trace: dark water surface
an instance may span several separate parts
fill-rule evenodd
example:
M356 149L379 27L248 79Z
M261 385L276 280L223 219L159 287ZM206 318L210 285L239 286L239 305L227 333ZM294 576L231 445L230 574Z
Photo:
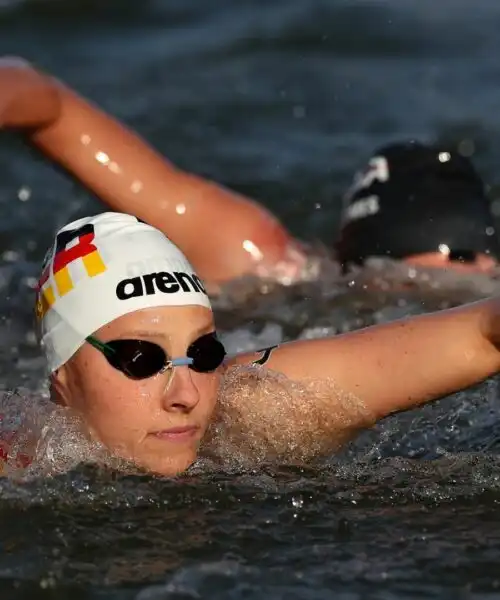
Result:
M8 2L0 0L0 54L21 54L53 72L140 131L173 162L263 200L300 238L332 242L339 214L341 193L354 171L378 144L410 136L449 139L472 153L481 172L491 184L498 184L500 81L500 3L494 0L364 0L229 0L55 1ZM174 482L135 477L115 477L84 468L48 481L0 481L0 599L145 600L202 598L341 599L500 598L499 458L500 422L497 382L493 381L425 409L391 418L324 465L305 468L269 468L247 473L201 472ZM32 285L40 261L56 227L79 215L100 210L97 201L26 151L17 139L0 135L0 381L4 390L22 386L34 393L43 386L43 366L32 333ZM286 338L317 336L454 303L499 290L497 282L473 281L468 289L455 285L419 299L393 294L366 295L361 287L332 281L327 276L303 288L277 291L236 310L222 304L219 313L230 347L247 348Z

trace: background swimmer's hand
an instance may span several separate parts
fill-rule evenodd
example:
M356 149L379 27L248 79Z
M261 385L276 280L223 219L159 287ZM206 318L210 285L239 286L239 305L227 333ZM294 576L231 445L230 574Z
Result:
M59 93L55 82L35 69L23 58L7 56L0 58L0 128L22 128L39 129L51 124L58 118L60 110Z

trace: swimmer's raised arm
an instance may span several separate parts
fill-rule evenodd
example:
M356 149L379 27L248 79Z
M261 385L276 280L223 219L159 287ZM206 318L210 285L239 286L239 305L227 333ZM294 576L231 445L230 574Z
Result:
M69 171L112 209L133 214L161 230L185 252L206 282L221 282L243 275L280 271L286 276L295 276L304 262L302 253L283 226L266 210L258 204L221 186L177 169L137 135L59 82L41 74L21 60L3 59L0 63L0 125L6 128L26 127L29 140L46 155Z
M413 317L330 338L298 341L283 344L267 354L266 366L296 380L330 378L341 389L358 397L376 420L391 413L410 409L427 402L438 399L484 380L500 370L500 300L493 299L431 314ZM258 359L265 360L265 353L240 355L235 362L243 363Z

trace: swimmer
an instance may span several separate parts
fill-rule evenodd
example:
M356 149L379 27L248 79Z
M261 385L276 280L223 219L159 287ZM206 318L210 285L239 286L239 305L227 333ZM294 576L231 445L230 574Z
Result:
M167 161L135 134L61 83L38 71L20 58L0 59L0 127L23 130L29 142L73 175L112 209L133 214L161 230L180 247L211 289L222 283L247 274L273 278L285 284L300 280L307 266L307 253L276 218L260 205L221 186L180 170ZM352 263L361 263L370 256L387 256L426 266L485 271L495 266L499 253L495 228L481 180L469 160L448 149L409 143L385 147L370 160L367 170L356 179L347 195L343 219L336 246L339 261L347 268ZM224 225L224 235L206 235L219 229L221 221Z
M185 470L201 455L217 456L230 440L232 451L261 461L302 462L331 454L360 431L391 413L407 410L480 382L500 371L500 299L486 300L458 308L409 318L329 338L291 342L257 352L228 357L219 337L205 286L183 254L162 232L128 214L106 213L72 222L58 232L42 266L36 301L36 314L41 345L47 359L52 400L72 414L78 414L90 438L102 444L117 456L148 472L170 477ZM263 394L266 373L280 374L280 384L291 382L303 392L283 403L278 394ZM232 396L228 382L240 385Z
M369 161L365 169L357 174L351 187L345 195L343 215L338 239L335 245L338 258L346 270L353 264L361 265L369 257L385 257L402 260L411 265L442 268L452 267L459 272L486 272L495 267L500 256L500 246L489 201L486 195L483 182L469 159L446 147L425 145L414 141L392 144L379 149Z

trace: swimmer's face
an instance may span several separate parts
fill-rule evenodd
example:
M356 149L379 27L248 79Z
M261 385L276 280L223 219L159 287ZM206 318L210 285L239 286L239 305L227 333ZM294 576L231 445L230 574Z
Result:
M199 444L208 426L215 407L222 369L209 373L199 373L184 366L140 380L131 379L110 365L103 354L86 342L73 357L54 375L54 387L63 403L77 410L88 424L91 433L108 447L113 453L157 474L171 476L183 471L195 460ZM202 335L216 330L211 311L201 306L150 308L123 316L95 332L95 337L104 342L121 339L133 339L150 341L162 347L169 358L185 357L187 348Z

